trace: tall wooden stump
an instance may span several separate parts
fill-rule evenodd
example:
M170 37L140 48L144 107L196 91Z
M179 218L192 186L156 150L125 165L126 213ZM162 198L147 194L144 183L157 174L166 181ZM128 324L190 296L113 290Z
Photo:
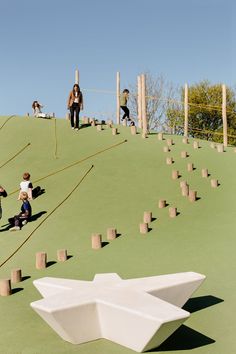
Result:
M148 223L147 224L152 222L152 212L148 211L145 211L144 214L143 219L144 223Z
M22 278L22 273L21 269L17 268L19 269L12 269L11 272L11 283L16 283L21 282Z
M112 135L117 135L118 131L118 129L116 128L112 128Z
M163 152L169 152L170 150L171 149L167 146L164 146L163 148Z
M130 127L131 135L136 135L137 131L136 126L132 126Z
M116 239L117 235L117 230L114 228L108 228L107 231L107 238L108 240L112 240Z
M198 149L199 147L199 142L198 141L194 141L193 143L193 147L194 149Z
M140 223L139 228L141 234L145 234L148 233L148 223Z
M100 124L98 125L97 126L97 131L100 132L102 131L102 125Z
M158 140L162 141L163 139L163 133L159 132L161 133L158 133L157 138L158 136Z
M194 168L194 167L193 163L188 163L187 166L187 170L188 172L192 172Z
M159 200L158 204L159 208L165 208L166 206L166 200L160 199L162 200Z
M189 190L189 197L188 195L190 202L195 202L197 198L197 192L192 190Z
M11 295L11 280L9 279L1 279L0 282L0 296L7 296Z
M217 150L219 153L223 153L224 151L224 145L222 144L218 144L217 146Z
M166 140L166 142L168 146L172 146L173 144L173 140L169 138Z
M36 255L36 268L39 269L44 269L46 268L47 260L47 254L44 252L37 252Z
M213 188L217 188L219 184L218 185L218 180L216 179L211 179L211 187Z
M172 219L173 218L177 216L177 208L175 207L170 207L169 210L169 215Z
M171 157L167 157L166 159L166 163L167 165L171 165L173 162L173 158Z
M179 175L179 171L177 170L173 170L172 173L172 179L174 180L178 179Z
M68 257L67 254L67 250L65 249L59 249L61 250L57 250L57 260L60 262L64 262L66 261Z
M92 249L96 249L95 250L103 248L102 247L102 238L101 234L97 233L93 233L91 237L92 245Z
M187 156L188 156L186 151L181 151L181 158L187 158Z
M182 140L182 141L184 144L188 144L189 142L187 137L184 137Z
M203 168L201 172L203 178L207 178L208 176L208 169L204 168Z

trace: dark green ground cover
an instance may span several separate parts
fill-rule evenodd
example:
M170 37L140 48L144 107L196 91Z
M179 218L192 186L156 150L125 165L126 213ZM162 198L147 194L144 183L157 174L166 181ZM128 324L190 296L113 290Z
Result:
M200 141L201 148L194 151L191 138L188 145L182 144L182 137L172 136L175 143L168 154L162 152L166 141L159 141L154 133L144 140L139 134L133 137L127 127L119 127L120 134L112 137L111 130L105 127L101 133L94 127L86 127L77 132L71 130L66 120L56 120L57 146L55 139L55 121L50 120L16 117L11 119L1 128L8 117L0 117L0 166L30 142L30 146L0 169L0 184L5 186L11 195L2 201L3 217L0 222L0 263L7 259L38 225L72 190L90 167L95 166L68 200L48 218L17 253L0 268L0 278L9 277L11 269L20 267L26 280L15 285L12 296L0 299L0 353L7 354L71 353L126 354L134 352L104 339L78 346L63 341L29 306L30 302L41 298L31 281L46 276L91 280L96 273L115 272L124 278L130 278L188 271L193 271L205 274L208 278L185 306L192 314L182 327L178 330L160 347L152 352L217 354L236 353L235 333L236 329L235 311L236 269L235 253L236 243L236 154L230 146L223 154L209 147L209 142ZM18 188L23 172L29 171L34 181L94 154L127 138L127 142L88 159L54 175L35 183L46 191L32 202L33 212L37 219L27 224L20 232L4 231L7 218L15 214L21 206L16 193L11 194ZM91 250L90 236L92 232L101 232L105 242L107 227L116 227L120 236L98 251ZM197 190L200 199L194 204L181 196L179 181L188 180L191 188ZM146 209L152 211L155 219L150 225L152 230L146 235L139 235L139 224ZM44 270L35 270L35 254L39 251L47 251L49 266ZM177 218L169 219L168 208L158 210L158 200L162 198L166 199L169 205L178 207L179 214ZM56 250L64 247L72 257L64 263L57 263ZM171 169L178 169L182 177L175 181L171 179ZM220 186L216 189L211 189L210 178L219 178ZM201 178L201 169L207 167L211 176L207 178ZM173 166L166 166L166 156L174 156ZM187 162L193 162L196 168L193 172L187 172ZM190 156L183 160L179 153L186 149Z

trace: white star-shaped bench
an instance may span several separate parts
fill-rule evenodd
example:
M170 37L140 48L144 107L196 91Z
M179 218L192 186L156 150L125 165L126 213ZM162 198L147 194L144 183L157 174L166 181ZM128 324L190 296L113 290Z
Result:
M33 283L44 298L31 303L33 309L65 340L74 344L79 344L103 338L140 352L146 351L157 347L168 337L191 315L181 308L203 281L206 276L192 272L182 273L123 280L115 273L97 274L92 281L73 280L47 277L36 280Z

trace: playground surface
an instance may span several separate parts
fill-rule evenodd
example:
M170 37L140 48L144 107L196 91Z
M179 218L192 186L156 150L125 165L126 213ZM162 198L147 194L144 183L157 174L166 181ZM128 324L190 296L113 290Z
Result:
M191 271L206 274L206 280L184 307L192 315L166 342L151 352L176 353L220 354L236 352L235 332L236 328L235 310L236 272L235 252L236 246L236 154L231 146L221 153L210 147L210 142L200 140L200 149L193 149L193 139L189 138L189 144L183 144L181 136L164 136L165 140L159 141L156 134L151 134L144 140L141 134L131 135L129 127L118 126L119 135L113 136L110 128L106 127L99 133L95 127L86 126L77 132L71 129L68 121L60 119L39 119L24 117L0 117L0 184L6 188L9 196L2 200L3 216L0 222L0 279L9 278L12 268L22 268L23 281L12 286L13 294L8 297L0 297L0 354L67 354L71 353L92 354L130 354L134 351L103 339L80 345L73 345L62 340L30 307L30 303L41 298L32 281L45 276L75 279L90 280L98 273L117 273L124 279ZM25 171L30 172L34 187L39 186L46 191L32 202L33 220L16 233L5 230L8 217L15 215L20 210L20 203L17 199L19 184ZM179 183L185 179L192 189L197 191L198 200L192 203L182 195ZM153 220L149 225L150 231L143 236L139 231L139 224L142 220L144 211L153 211ZM41 251L47 252L48 264L46 270L35 269L35 253ZM91 250L91 235L94 231L102 234L103 246L100 250ZM57 262L57 250L66 248L70 257L66 262ZM115 226L119 235L115 240L107 242L106 229ZM172 138L174 142L169 153L162 152L168 138ZM177 207L178 214L176 218L169 218L168 210L170 206ZM166 199L168 206L162 209L157 208L159 199ZM172 181L171 174L173 169L179 170L181 177ZM218 179L219 186L212 189L210 181L212 177ZM205 179L201 175L202 168L208 168L209 176ZM186 171L188 162L194 163L195 169L191 172ZM174 157L173 165L166 165L166 156ZM189 156L181 159L181 151L187 151ZM62 205L49 215L63 201Z

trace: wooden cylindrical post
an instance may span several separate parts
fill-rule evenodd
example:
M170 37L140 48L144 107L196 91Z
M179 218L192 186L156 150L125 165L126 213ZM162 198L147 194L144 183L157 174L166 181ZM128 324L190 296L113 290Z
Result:
M97 233L93 233L91 237L92 243L92 249L98 249L102 248L102 238L101 234Z
M143 222L145 223L140 223L139 225L139 229L141 234L145 234L148 233L148 223Z
M145 211L144 214L143 219L144 223L148 223L147 224L152 222L152 212L148 211Z
M175 207L170 207L169 210L169 215L172 219L173 218L177 216L177 208Z
M194 168L194 167L193 163L188 163L187 166L187 170L188 172L192 172Z
M64 262L66 261L68 257L67 254L67 250L65 249L59 249L61 250L57 250L57 260L60 262Z
M199 147L199 142L198 141L194 141L193 143L193 147L194 149L198 149Z
M201 174L203 178L207 178L208 176L208 169L204 168L203 168L201 172Z
M92 125L90 126L95 126L96 124L94 119L92 119L90 123Z
M75 84L78 84L79 86L79 71L77 68L75 71Z
M182 196L187 197L189 194L189 185L187 184L185 185L181 188Z
M182 141L184 144L188 144L189 142L187 137L184 137L182 140Z
M100 124L95 127L97 127L97 131L100 132L102 131L102 125Z
M158 203L159 208L165 208L166 206L166 200L162 199L160 199Z
M17 268L19 269L12 269L11 272L11 283L16 283L21 282L22 278L22 273L21 269Z
M181 151L181 158L187 158L187 156L188 156L186 151Z
M11 280L9 279L1 279L0 282L0 296L7 296L11 295Z
M192 202L196 201L197 197L197 192L192 190L189 190L189 197L188 195L190 202Z
M167 146L172 146L173 144L173 140L169 138L166 140Z
M163 152L169 152L170 150L169 146L164 146L163 148Z
M114 228L108 228L107 231L107 239L110 240L114 240L117 236L117 230Z
M112 128L112 135L117 135L118 129L116 128Z
M36 255L36 269L44 269L46 268L47 260L47 254L44 252L37 252Z
M224 152L224 145L222 144L218 144L217 147L217 152L222 153Z
M163 133L161 132L159 132L157 136L158 138L158 140L162 141L163 139Z
M177 178L178 180L179 175L179 171L177 170L172 170L172 179L176 180Z
M137 131L136 126L132 126L130 127L131 135L136 135Z
M187 137L188 135L188 86L189 85L185 84L184 91L184 119L185 117L184 124L184 136Z
M166 163L167 165L171 165L173 162L173 158L171 157L167 157L166 159Z
M187 185L187 182L184 180L180 182L180 187L182 188Z
M218 180L216 179L211 179L211 187L213 188L217 188L218 186Z
M123 126L127 127L127 120L125 118L122 123Z
M234 152L236 153L236 148L234 148Z
M145 74L142 74L141 76L141 80L142 98L142 125L143 133L146 134L148 133L148 123L147 119L146 104L146 79Z
M138 76L137 79L138 91L137 100L138 116L138 126L141 130L142 128L142 87L141 76Z
M227 120L226 103L226 86L224 83L222 86L222 111L223 129L223 146L226 147L227 147L228 143L227 130Z
M116 79L116 105L117 103L116 108L116 121L119 126L120 122L120 72L117 72Z

